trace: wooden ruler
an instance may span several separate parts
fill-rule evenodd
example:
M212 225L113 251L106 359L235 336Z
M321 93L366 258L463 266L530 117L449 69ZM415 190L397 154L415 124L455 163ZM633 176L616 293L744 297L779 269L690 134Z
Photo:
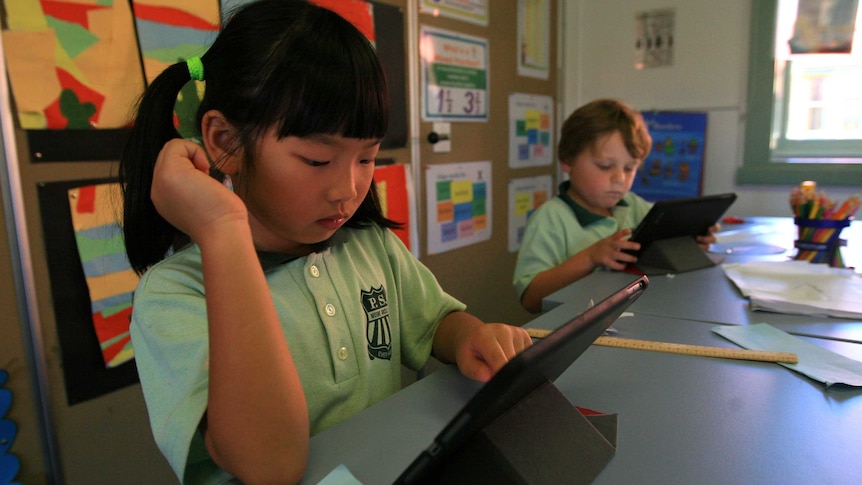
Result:
M704 356L720 358L795 364L799 362L796 353L753 350L726 348L643 340L605 336L599 336L594 343L596 345L689 355ZM543 338L550 334L551 330L544 329L527 328L528 335L534 338Z

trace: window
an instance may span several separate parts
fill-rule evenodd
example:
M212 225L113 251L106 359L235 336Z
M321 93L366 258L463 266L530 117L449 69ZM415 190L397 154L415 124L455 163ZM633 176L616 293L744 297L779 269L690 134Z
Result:
M813 14L822 17L830 14L845 19L855 12L855 28L854 43L850 53L821 53L824 49L836 51L846 50L846 43L838 41L830 45L826 40L819 44L817 53L801 53L809 49L807 44L798 42L795 26L799 0L753 1L748 95L744 162L737 175L738 183L779 184L795 184L806 178L815 178L824 185L862 185L862 57L862 16L856 7L857 0L823 0L806 2L817 9ZM853 21L845 33L853 30Z

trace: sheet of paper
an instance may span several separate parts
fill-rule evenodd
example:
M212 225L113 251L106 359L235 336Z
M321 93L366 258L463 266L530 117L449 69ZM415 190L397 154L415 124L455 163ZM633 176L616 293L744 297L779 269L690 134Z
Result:
M363 485L359 480L355 478L346 466L342 464L334 469L317 484L320 485Z
M783 366L823 383L828 387L839 384L855 387L862 387L862 363L835 353L782 331L765 323L735 326L729 325L716 326L711 331L747 349L781 352L792 352L797 354L799 362L795 364L779 363Z
M750 301L752 310L763 310L781 313L826 316L858 319L862 317L862 276L848 269L834 268L821 264L812 264L806 261L786 261L782 262L763 262L731 263L722 265L724 272Z

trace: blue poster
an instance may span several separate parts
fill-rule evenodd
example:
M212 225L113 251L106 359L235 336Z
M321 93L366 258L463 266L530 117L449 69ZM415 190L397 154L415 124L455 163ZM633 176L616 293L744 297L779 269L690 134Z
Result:
M643 116L653 140L653 147L636 177L632 191L649 201L701 196L706 134L707 113L686 112L644 112Z

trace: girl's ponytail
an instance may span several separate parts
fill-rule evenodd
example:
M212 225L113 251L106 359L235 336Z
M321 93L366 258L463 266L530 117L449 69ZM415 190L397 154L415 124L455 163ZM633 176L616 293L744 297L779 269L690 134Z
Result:
M123 196L123 232L126 251L131 267L139 274L163 258L170 248L177 242L183 240L185 236L165 220L157 211L151 200L150 194L155 164L161 149L167 141L180 137L174 123L174 110L177 97L181 89L191 78L186 62L180 62L169 67L153 80L139 101L133 127L120 159L118 174Z

